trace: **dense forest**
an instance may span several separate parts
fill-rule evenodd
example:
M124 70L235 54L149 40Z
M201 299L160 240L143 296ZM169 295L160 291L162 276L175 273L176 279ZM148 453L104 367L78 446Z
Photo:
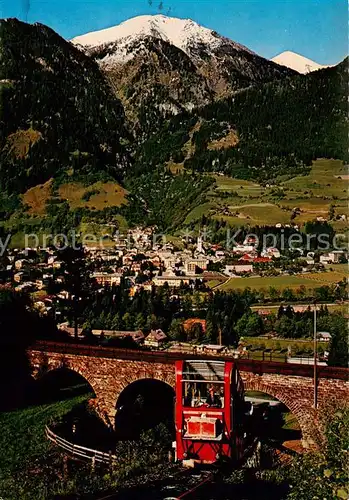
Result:
M77 172L87 177L97 171L103 171L117 177L127 165L127 156L119 140L124 136L124 112L120 101L116 99L96 63L47 27L39 24L29 25L14 19L0 20L0 187L3 191L20 193L29 187L46 181L51 177L66 171Z
M348 108L346 96L348 82L347 59L336 67L325 69L306 75L299 75L243 90L226 99L218 101L192 113L178 115L164 125L158 133L151 136L139 149L136 156L135 171L144 168L150 168L171 160L177 163L183 162L186 169L200 172L205 171L223 172L234 177L250 179L267 180L283 174L295 174L305 172L313 159L321 157L348 160L347 146ZM226 137L233 130L237 135L236 143L220 148L210 148L210 143ZM186 155L184 147L189 140L192 131L191 145L192 155Z

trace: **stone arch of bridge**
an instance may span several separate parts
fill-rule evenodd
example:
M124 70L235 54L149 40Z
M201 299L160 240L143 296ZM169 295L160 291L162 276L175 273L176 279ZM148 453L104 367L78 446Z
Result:
M157 381L162 382L170 386L175 391L175 375L173 370L173 373L165 372L159 372L155 373L146 371L140 372L135 372L123 378L121 381L119 389L118 394L116 394L116 401L120 397L121 393L131 384L138 381L143 380L153 380Z
M59 372L65 370L72 372L82 377L89 385L92 389L95 397L98 398L98 391L95 385L95 381L89 370L76 366L68 361L63 359L57 362L48 364L47 366L39 366L36 371L33 375L34 379L38 382L42 381L47 376L54 376L55 372L59 376Z
M159 377L134 377L133 381L127 385L118 394L115 404L115 428L116 432L132 433L136 434L142 430L150 429L161 423L165 423L171 427L174 423L174 415L175 391L173 386L167 378Z
M315 422L315 417L313 408L305 403L301 404L296 397L289 394L281 387L275 387L273 386L258 380L251 380L243 382L245 391L258 391L269 395L275 398L285 405L292 413L296 418L301 429L303 446L306 448L317 448L318 444L318 431Z

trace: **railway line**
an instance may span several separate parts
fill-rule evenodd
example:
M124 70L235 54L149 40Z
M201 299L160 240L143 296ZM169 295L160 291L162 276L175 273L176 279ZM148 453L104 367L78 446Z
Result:
M215 477L215 472L205 470L201 471L190 469L185 469L168 476L167 484L162 485L156 495L151 498L162 500L190 500L194 498L200 498L200 495L204 494L205 490Z
M145 498L150 498L153 500L180 500L209 499L208 492L212 487L218 470L200 470L184 468L181 467L180 469L169 473L166 478L154 481L153 483L145 488L139 487L135 488L131 491L126 492L120 491L114 494L96 498L96 500L142 500Z

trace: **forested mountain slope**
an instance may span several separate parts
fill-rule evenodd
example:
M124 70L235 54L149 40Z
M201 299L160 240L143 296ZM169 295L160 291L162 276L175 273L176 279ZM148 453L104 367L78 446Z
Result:
M261 58L247 49L208 30L203 40L191 35L178 41L152 35L125 41L124 47L132 51L119 74L115 64L121 62L113 57L119 48L115 43L89 48L90 56L62 38L49 28L40 24L30 25L14 19L0 20L0 213L8 231L55 230L86 226L90 221L107 224L113 218L124 223L158 224L162 228L179 227L190 210L205 199L205 193L214 180L203 172L221 172L240 179L256 179L265 183L283 174L290 177L307 171L312 159L319 157L347 159L348 116L347 107L348 62L306 75L300 75ZM221 94L202 68L214 60L224 66L229 83ZM189 31L202 33L201 27L188 25ZM108 70L103 66L108 61Z
M243 90L230 97L208 105L195 112L183 114L168 121L159 133L150 136L145 144L140 145L135 166L136 171L153 168L157 165L171 163L172 169L185 168L196 171L207 171L224 172L233 176L244 178L268 179L284 173L291 175L301 171L317 157L348 159L348 113L347 95L348 81L348 59L335 67L325 69L306 75L299 75Z
M120 139L124 134L124 111L120 102L114 95L96 63L49 28L40 24L29 25L14 19L0 20L0 189L18 193L67 170L78 172L86 176L91 172L106 171L113 175L123 172L128 164Z

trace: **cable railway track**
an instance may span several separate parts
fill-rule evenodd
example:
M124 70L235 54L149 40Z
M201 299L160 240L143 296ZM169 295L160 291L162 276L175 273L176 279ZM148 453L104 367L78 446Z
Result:
M204 470L200 471L193 469L180 471L176 474L168 477L168 484L161 488L161 494L165 495L159 498L166 500L187 500L200 498L198 495L203 492L205 486L207 487L210 482L211 484L216 472Z
M139 500L147 498L154 500L190 500L204 498L205 487L208 487L214 479L216 471L208 470L184 469L182 468L178 471L170 474L165 478L156 481L145 489L141 488L137 488L131 492L121 491L117 493L101 497L95 500Z

